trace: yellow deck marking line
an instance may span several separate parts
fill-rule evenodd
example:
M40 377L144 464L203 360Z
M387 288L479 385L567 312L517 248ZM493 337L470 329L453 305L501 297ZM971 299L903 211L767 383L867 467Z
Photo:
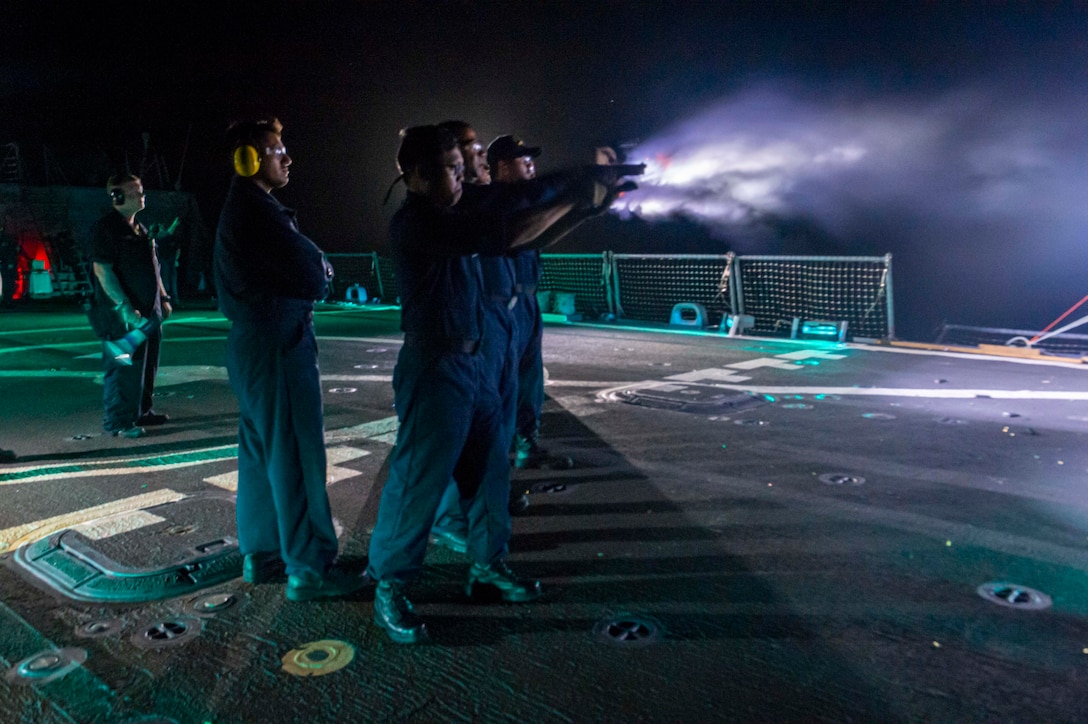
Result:
M169 489L165 489L113 501L100 505L0 530L0 552L13 549L42 538L63 529L108 516L177 501L187 497L183 494Z

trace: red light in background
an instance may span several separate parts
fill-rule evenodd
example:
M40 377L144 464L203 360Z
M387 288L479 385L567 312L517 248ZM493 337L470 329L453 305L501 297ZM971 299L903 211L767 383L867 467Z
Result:
M32 261L43 261L47 271L51 270L51 264L46 244L36 236L22 235L19 240L19 248L16 260L14 286L11 299L21 299L28 294L30 276L32 269Z

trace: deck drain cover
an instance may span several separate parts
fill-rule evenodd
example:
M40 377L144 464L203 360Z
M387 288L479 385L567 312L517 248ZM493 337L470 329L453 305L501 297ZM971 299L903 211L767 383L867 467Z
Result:
M980 596L989 602L1004 606L1025 610L1041 610L1051 607L1051 598L1046 594L1028 587L1006 582L991 582L979 586L977 591Z
M185 606L187 612L200 616L213 615L235 607L239 602L237 596L233 593L224 591L203 595L190 599Z
M65 648L41 651L17 663L8 670L6 677L11 684L29 684L34 685L47 683L62 677L76 668L86 661L87 657L86 651L78 648Z
M349 394L357 392L357 388L351 387L339 387L335 388L330 388L329 392L333 394Z
M826 473L818 477L819 481L827 485L840 485L857 486L865 483L865 477L856 476L843 473Z
M83 434L78 434L66 439L73 441L79 441L91 439L95 437L95 434Z
M132 642L136 645L145 648L158 648L177 645L185 643L191 638L199 634L201 629L201 619L193 617L178 617L154 622L142 628L132 636Z
M655 621L647 617L632 615L621 615L608 618L597 623L594 628L594 635L606 643L624 647L641 647L656 643L661 637L661 626Z
M12 554L15 564L63 596L80 601L122 602L131 603L194 595L240 576L243 560L234 537L236 511L233 497L224 493L196 493L183 498L82 523L20 546Z
M530 491L533 493L557 493L568 492L569 487L566 483L548 482L541 482L535 484L530 487Z
M123 622L119 619L97 619L78 625L75 629L75 635L84 638L99 638L109 636L117 633L121 631L123 627Z
M707 414L737 412L770 403L762 396L740 391L727 391L707 385L691 384L658 384L634 386L608 393L603 399L656 409L699 414Z
M354 648L346 642L335 640L323 640L309 643L297 649L293 649L282 657L282 668L285 672L299 676L319 676L335 672L347 666L354 658Z

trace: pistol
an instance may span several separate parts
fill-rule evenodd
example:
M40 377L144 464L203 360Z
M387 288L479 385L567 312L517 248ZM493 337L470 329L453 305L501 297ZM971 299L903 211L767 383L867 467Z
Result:
M641 163L637 164L612 164L608 167L613 170L617 177L641 175L645 173L646 167L646 163Z
M603 164L590 166L594 178L603 183L611 183L620 178L630 176L635 176L644 174L646 169L646 163L639 164Z

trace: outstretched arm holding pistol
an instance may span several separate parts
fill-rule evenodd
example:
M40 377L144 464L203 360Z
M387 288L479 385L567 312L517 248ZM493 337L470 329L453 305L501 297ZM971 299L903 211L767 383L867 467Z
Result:
M599 147L595 149L595 165L588 169L587 180L591 187L588 191L592 199L589 203L568 207L558 220L550 224L545 231L537 236L532 244L533 248L544 248L557 242L586 220L605 213L620 194L639 188L636 183L630 180L623 180L627 176L640 175L645 172L645 164L617 164L617 153L611 147Z

